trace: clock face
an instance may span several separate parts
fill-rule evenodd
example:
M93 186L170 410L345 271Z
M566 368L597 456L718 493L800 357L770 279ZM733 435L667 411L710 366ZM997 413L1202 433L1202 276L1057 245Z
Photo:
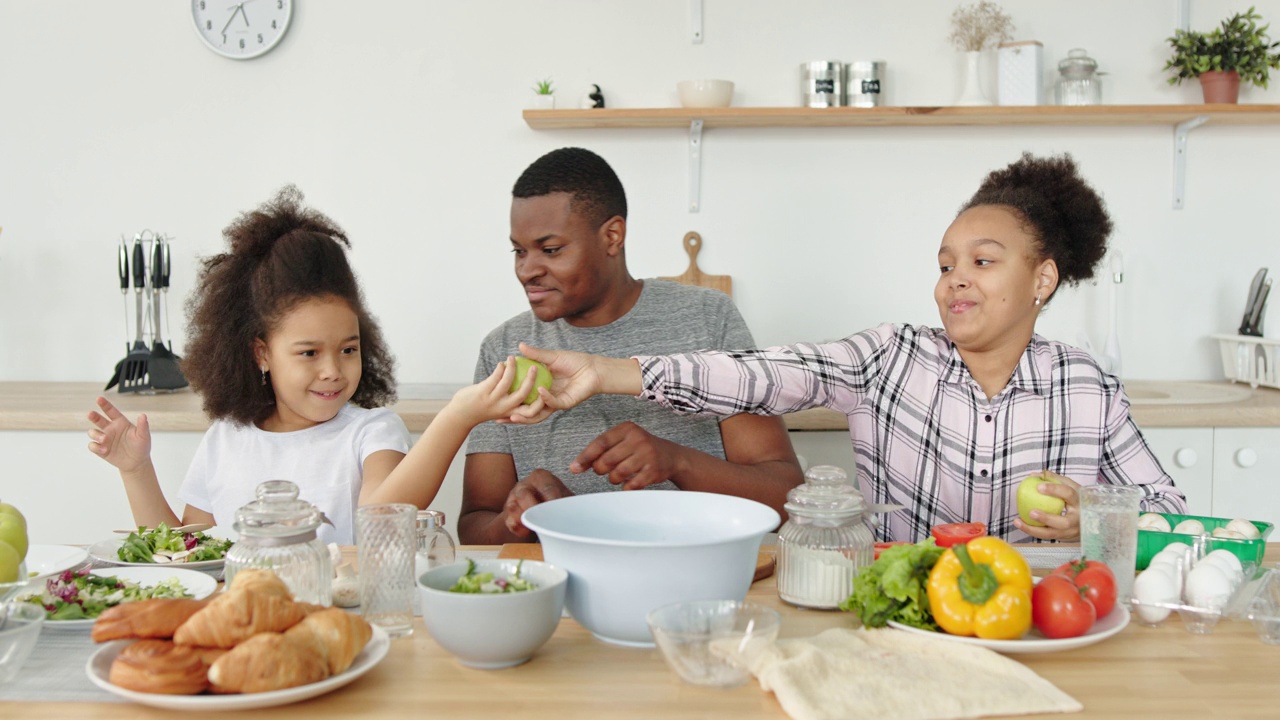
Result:
M196 32L211 49L224 56L236 59L247 59L259 56L270 50L281 40L291 20L293 0L192 0L191 7Z

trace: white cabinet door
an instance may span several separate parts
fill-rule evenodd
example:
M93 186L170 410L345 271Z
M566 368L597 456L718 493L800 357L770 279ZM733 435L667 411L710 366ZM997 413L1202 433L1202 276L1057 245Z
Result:
M1193 515L1212 516L1215 502L1214 429L1209 427L1199 428L1163 428L1142 428L1143 436L1166 472L1174 479L1176 485L1186 496L1188 504L1188 513Z
M1215 430L1213 503L1215 517L1230 518L1242 518L1280 525L1280 428L1219 428Z

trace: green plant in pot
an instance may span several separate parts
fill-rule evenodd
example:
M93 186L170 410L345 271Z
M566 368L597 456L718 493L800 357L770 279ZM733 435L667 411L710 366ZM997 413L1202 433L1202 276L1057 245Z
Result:
M1173 55L1166 63L1164 70L1177 72L1167 81L1171 84L1179 84L1185 79L1199 78L1206 103L1237 103L1240 82L1244 81L1263 88L1267 88L1270 69L1280 69L1280 42L1272 42L1267 33L1270 24L1258 25L1262 19L1253 6L1245 13L1238 13L1221 22L1220 26L1207 33L1177 29L1174 36L1167 39L1173 50Z
M550 109L554 108L555 99L554 92L554 88L551 78L546 78L535 83L533 87L534 93L534 108L539 109Z

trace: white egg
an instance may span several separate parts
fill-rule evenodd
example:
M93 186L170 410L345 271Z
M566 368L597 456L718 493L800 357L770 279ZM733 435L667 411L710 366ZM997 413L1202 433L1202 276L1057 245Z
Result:
M1138 524L1138 529L1161 532L1170 532L1171 526L1168 520L1162 515L1155 513L1145 513L1139 517Z
M1160 606L1157 604L1176 604L1178 600L1178 589L1175 578L1162 568L1156 567L1142 572L1135 580L1133 589L1134 597L1137 602L1136 609L1138 615L1144 622L1155 624L1164 620L1171 612L1170 608Z
M1160 551L1153 557L1152 562L1159 560L1167 561L1182 564L1190 557L1191 551L1190 546L1180 543L1175 542L1168 545Z
M1244 569L1242 563L1236 555L1225 549L1219 549L1209 552L1200 562L1210 562L1215 564L1227 572L1237 586L1243 581L1243 573Z
M1173 529L1173 533L1196 535L1204 534L1205 530L1204 525L1199 520L1191 519L1180 521Z
M1232 593L1232 584L1226 573L1214 563L1199 563L1187 574L1184 590L1184 596L1187 602L1195 607L1210 610L1220 610L1225 606Z
M1246 519L1237 518L1230 521L1226 527L1226 529L1239 533L1244 536L1245 539L1252 540L1260 539L1261 535L1256 526L1251 522Z

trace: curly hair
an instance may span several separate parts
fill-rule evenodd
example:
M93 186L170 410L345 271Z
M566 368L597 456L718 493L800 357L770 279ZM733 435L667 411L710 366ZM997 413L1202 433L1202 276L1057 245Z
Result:
M394 361L375 318L366 309L363 296L345 253L350 241L342 230L326 216L302 205L303 194L290 184L260 208L242 214L223 231L231 251L202 259L195 289L186 304L189 339L181 366L193 389L201 394L205 413L213 419L226 419L241 425L263 422L274 411L275 397L271 384L262 382L253 350L255 339L265 340L292 308L313 298L342 298L358 317L362 376L351 402L365 408L381 407L395 401Z
M567 147L551 151L534 161L516 181L512 193L515 198L539 197L560 192L571 193L570 210L588 219L598 227L614 216L627 217L627 201L621 181L605 160L589 150L575 147Z
M1039 158L1024 152L1019 160L1002 169L990 172L977 191L960 209L960 213L977 206L998 205L1009 207L1018 215L1024 228L1033 236L1037 253L1036 262L1051 258L1057 265L1060 282L1071 286L1092 278L1099 263L1106 253L1108 239L1114 227L1102 198L1080 175L1077 166L1069 154Z

